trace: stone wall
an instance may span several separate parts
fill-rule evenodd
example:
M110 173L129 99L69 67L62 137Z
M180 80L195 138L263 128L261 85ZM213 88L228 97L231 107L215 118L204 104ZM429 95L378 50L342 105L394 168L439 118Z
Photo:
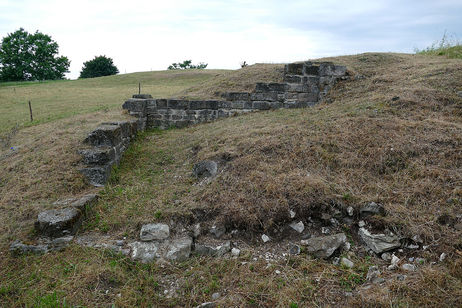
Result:
M284 83L257 83L254 92L230 92L223 95L223 100L200 100L162 99L154 99L149 95L135 95L123 104L123 108L128 110L130 114L138 118L138 125L143 128L155 128L181 127L231 116L237 114L261 110L285 108L298 108L307 107L317 104L335 84L337 80L346 76L346 67L327 62L316 64L309 62L293 63L285 66L284 77Z
M118 164L124 152L127 148L131 141L139 131L145 127L137 125L141 122L137 120L131 120L129 121L121 121L117 122L103 123L88 135L84 142L88 146L78 151L82 155L83 163L87 166L80 170L87 179L90 184L96 186L103 186L107 181L113 166Z

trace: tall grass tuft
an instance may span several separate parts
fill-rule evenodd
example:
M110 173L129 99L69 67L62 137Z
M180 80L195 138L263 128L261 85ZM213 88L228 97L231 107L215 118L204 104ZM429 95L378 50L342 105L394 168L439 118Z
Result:
M445 56L451 59L462 59L462 44L457 38L453 37L449 37L446 32L445 32L441 40L437 41L430 46L426 48L421 50L417 49L415 50L416 54L430 55Z

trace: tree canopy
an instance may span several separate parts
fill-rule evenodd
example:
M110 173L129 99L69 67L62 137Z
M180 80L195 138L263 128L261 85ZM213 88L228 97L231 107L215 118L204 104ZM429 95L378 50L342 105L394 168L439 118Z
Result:
M58 56L58 44L52 40L50 36L37 31L33 34L29 33L22 28L10 34L3 38L0 47L0 79L4 81L15 81L46 80L63 79L69 67L70 63L69 59L64 56Z
M172 63L168 68L168 70L188 69L204 69L206 68L208 64L200 62L200 63L196 65L192 64L192 60L186 60L181 63Z
M105 56L95 56L94 60L91 60L84 62L81 73L79 78L89 78L105 76L114 75L120 72L118 69L113 63L112 59Z

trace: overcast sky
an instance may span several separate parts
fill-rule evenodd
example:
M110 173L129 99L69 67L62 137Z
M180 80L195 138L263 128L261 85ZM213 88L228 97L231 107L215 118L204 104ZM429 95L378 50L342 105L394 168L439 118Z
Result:
M188 59L209 64L208 68L240 68L239 63L245 60L251 64L258 62L288 62L328 56L351 54L373 51L413 52L415 48L424 48L442 37L445 31L455 38L462 39L462 0L357 0L340 1L334 0L283 0L279 1L217 0L146 0L117 1L93 0L67 1L63 0L0 0L0 36L3 37L21 27L30 32L39 31L50 35L60 45L60 54L67 56L71 61L69 78L77 78L84 62L100 55L111 57L121 73L166 69L169 64Z

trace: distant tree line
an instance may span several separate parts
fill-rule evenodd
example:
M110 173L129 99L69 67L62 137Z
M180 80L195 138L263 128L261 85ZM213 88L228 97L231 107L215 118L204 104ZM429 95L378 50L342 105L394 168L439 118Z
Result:
M168 70L174 70L193 69L204 69L209 65L206 63L199 62L201 63L194 65L193 63L192 65L192 60L185 60L181 63L172 63L168 68Z

